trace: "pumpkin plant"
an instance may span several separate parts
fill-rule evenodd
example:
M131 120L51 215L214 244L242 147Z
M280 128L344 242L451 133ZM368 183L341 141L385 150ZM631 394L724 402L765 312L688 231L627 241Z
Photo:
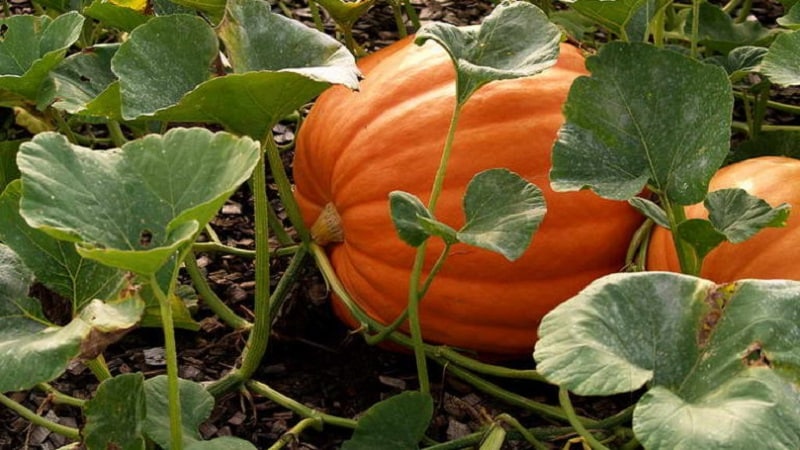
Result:
M722 168L711 180L709 190L721 194L730 193L729 189L738 188L764 200L753 200L756 206L750 209L754 212L772 209L770 204L778 208L771 214L776 222L785 223L785 227L766 229L744 241L734 240L723 242L706 255L700 273L702 277L721 283L747 278L800 280L800 267L794 263L794 251L800 244L800 217L795 213L789 215L788 222L785 214L789 205L800 205L800 186L797 182L800 171L800 160L784 157L768 157L764 156L745 160ZM651 235L647 253L647 269L652 270L680 271L671 234L665 227L658 226ZM702 203L686 207L687 219L701 219L708 217L708 211ZM709 217L712 222L720 223L719 228L742 226L747 224L726 223L726 216ZM739 235L743 238L749 237L755 230ZM724 235L720 233L720 239L724 239Z
M436 205L410 213L410 222L419 222L416 216L436 220L458 229L466 223L461 208L463 189L476 173L495 167L505 167L541 187L548 211L529 248L509 261L501 255L450 241L430 241L424 263L427 277L442 252L450 252L422 300L420 314L425 339L483 353L513 355L529 352L536 338L535 328L543 314L598 276L623 269L626 245L642 219L627 204L600 199L588 193L556 193L547 187L551 147L563 119L561 108L572 80L585 73L582 51L563 43L556 63L533 76L492 82L476 90L468 102L466 93L455 99L456 72L446 50L430 43L417 47L410 37L360 60L359 66L365 77L357 93L338 88L327 91L318 100L299 132L294 167L297 201L318 242L327 246L335 272L358 305L378 321L389 324L402 314L408 303L408 281L416 252L398 236L385 202L393 191L405 191L429 202L435 197L427 192L440 166L441 149L446 140L453 141ZM354 326L358 326L342 303L333 303L337 313ZM421 225L416 225L422 240L404 239L417 246L431 234ZM454 109L459 107L458 128L450 124ZM469 66L467 58L458 58L458 66ZM459 81L459 87L469 89L471 81ZM392 204L403 202L395 192Z
M604 26L614 41L586 60L529 2L502 3L480 28L429 24L412 43L411 38L361 60L361 92L353 56L334 39L269 10L276 3L251 0L97 0L87 1L37 0L46 14L0 18L0 400L0 404L34 424L70 438L66 448L254 449L255 444L233 436L204 440L199 426L210 417L217 398L234 390L292 411L299 419L270 448L289 447L307 428L355 430L345 449L404 448L500 448L507 439L523 439L538 449L571 437L597 449L627 441L625 448L693 446L797 448L797 282L748 280L722 284L676 273L605 274L622 269L628 238L642 219L636 208L669 232L681 269L691 273L715 268L714 245L785 230L757 230L784 222L786 211L770 194L740 190L706 193L710 178L728 156L741 160L766 151L798 156L796 128L763 123L768 107L797 114L797 108L770 100L770 85L797 85L797 5L770 30L748 20L750 2L727 4L582 0L550 15L575 42ZM258 378L277 312L311 253L341 302L335 303L339 315L366 330L370 343L385 338L415 350L421 390L429 390L425 361L441 364L447 374L548 423L534 427L504 412L481 417L481 427L464 436L436 444L426 432L437 406L432 395L409 391L375 404L358 418L340 417L291 398ZM206 311L247 338L243 353L231 355L231 371L205 385L178 377L176 327L201 334L191 290L195 288ZM254 296L245 317L216 296L196 259L201 251L254 259ZM123 373L106 362L107 348L139 327L155 327L164 336L165 375ZM255 218L254 250L224 246L207 222L248 177ZM579 416L569 394L608 395L639 389L646 391L635 404L601 419ZM82 414L81 428L56 423L7 393L34 389ZM73 398L50 385L75 360L83 361L99 382L90 399ZM327 203L336 204L345 241L327 245L335 269L307 226ZM273 129L278 121L300 126L296 193ZM493 378L559 383L558 405L542 403L492 382ZM529 354L538 335L534 356L539 368L511 368L469 358L467 354ZM36 293L45 290L65 306L63 317L51 317ZM325 93L303 123L305 104L336 83L343 86ZM746 120L730 121L733 97L742 104ZM709 221L691 215L701 200L709 204ZM730 128L748 141L729 153ZM336 1L324 5L364 7L373 1ZM660 48L668 44L684 45L690 57ZM617 202L586 192L561 192L586 186ZM412 2L391 0L395 14ZM408 321L411 337L395 328Z

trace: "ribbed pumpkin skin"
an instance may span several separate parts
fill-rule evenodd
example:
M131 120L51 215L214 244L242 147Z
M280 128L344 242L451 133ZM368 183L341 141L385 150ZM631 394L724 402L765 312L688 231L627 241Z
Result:
M598 277L622 269L627 245L642 218L625 203L602 200L590 192L554 193L549 187L550 152L563 118L561 109L573 79L586 73L582 56L577 48L563 44L557 66L531 78L490 83L470 98L462 113L443 192L434 215L456 229L464 224L461 202L468 181L481 170L502 167L515 171L543 189L549 209L530 249L514 263L488 251L457 244L422 302L421 316L424 340L496 355L520 355L532 352L539 322L544 314ZM396 318L406 306L410 270L416 251L398 238L389 216L388 193L395 189L417 194L426 204L440 158L454 103L454 71L443 49L431 42L420 48L407 39L363 59L359 65L366 76L358 93L341 88L328 89L318 100L298 134L294 169L297 199L308 226L314 222L325 204L332 201L342 218L345 242L327 247L332 263L348 292L369 315L386 324ZM432 265L442 247L437 238L429 245L427 268ZM355 325L346 308L334 301L336 313L351 325Z
M749 278L764 279L785 279L800 280L800 260L797 255L800 245L800 171L800 160L783 157L759 157L739 162L723 168L711 179L710 191L728 188L741 188L775 206L785 202L794 205L786 227L764 229L748 240L738 244L724 243L710 252L705 258L700 276L721 283ZM647 266L649 270L665 270L679 272L680 268L671 235L665 228L657 227L653 232L648 249ZM702 203L686 207L687 218L708 217Z

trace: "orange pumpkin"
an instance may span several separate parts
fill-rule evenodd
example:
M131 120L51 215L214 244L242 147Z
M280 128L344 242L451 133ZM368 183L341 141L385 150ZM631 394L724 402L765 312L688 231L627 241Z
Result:
M800 215L796 209L800 202L800 160L784 157L759 157L739 162L723 168L712 178L709 191L730 188L741 188L775 206L785 202L796 206L791 213L786 227L764 229L748 240L737 244L725 242L710 252L704 260L700 276L721 283L747 278L768 279L787 279L800 280L800 264L794 252L800 249ZM649 270L665 270L679 272L680 268L670 232L658 226L652 233L648 249L647 266ZM707 212L702 203L686 207L687 218L707 218Z
M544 314L598 277L622 269L627 245L642 218L625 203L604 200L589 192L557 193L548 188L552 145L563 120L561 109L574 78L585 74L584 58L578 48L564 44L557 65L533 77L489 83L472 96L462 111L443 190L434 216L457 229L463 225L462 198L469 180L482 169L506 167L538 185L544 192L548 211L528 251L514 263L497 254L457 243L420 306L424 340L496 355L520 355L532 352L539 322ZM409 277L416 250L399 240L390 217L388 195L393 189L413 193L427 203L454 105L454 70L445 51L431 41L420 48L408 38L359 61L365 77L358 93L335 87L323 93L299 131L294 166L297 199L307 225L312 226L326 205L332 205L340 216L344 242L330 244L327 248L334 269L349 293L365 312L382 323L392 322L407 305ZM426 268L430 268L443 247L437 238L428 247ZM335 312L350 324L356 325L344 306L334 301Z

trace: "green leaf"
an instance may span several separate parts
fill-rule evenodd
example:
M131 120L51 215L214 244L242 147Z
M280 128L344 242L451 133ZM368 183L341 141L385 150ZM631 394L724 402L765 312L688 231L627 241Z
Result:
M644 215L652 220L657 224L667 229L671 229L666 212L660 205L648 199L640 197L634 197L628 200L628 203Z
M218 54L218 39L212 28L200 17L179 14L154 18L134 30L112 58L111 65L113 71L119 78L122 107L122 117L128 121L146 115L152 115L158 111L174 105L187 93L192 90L199 84L211 78L209 67Z
M20 173L16 163L16 155L21 144L27 141L27 139L22 139L20 140L10 140L0 141L0 193L12 181L20 177Z
M74 54L66 59L50 73L50 76L43 86L38 105L39 109L43 109L50 104L54 107L74 114L85 108L87 104L97 97L115 81L116 77L111 70L111 60L119 47L119 44L99 44L79 53Z
M237 73L211 78L208 66L218 54L216 36L213 30L199 18L182 15L161 17L167 22L152 20L137 29L112 59L112 69L121 80L109 86L80 112L87 115L127 120L148 118L165 121L217 123L236 133L262 139L279 120L302 106L333 84L342 84L353 89L358 86L358 70L353 59L340 44L325 35L279 15L271 13L267 4L253 0L230 1L228 13L218 31ZM201 45L172 30L179 25L200 35Z
M724 189L709 193L704 203L709 213L709 219L716 229L723 233L730 242L737 243L745 241L765 227L785 227L791 206L785 203L773 208L769 203L748 193L742 189Z
M105 0L94 0L92 3L83 9L83 13L87 16L99 21L106 26L129 32L148 21L151 17L133 9L117 5L113 1Z
M566 1L572 9L600 24L607 28L613 33L619 36L627 36L626 27L629 22L637 11L642 7L649 3L645 0L618 0L614 1L598 0L575 0L573 1Z
M210 417L214 404L214 398L200 384L187 380L180 379L179 384L182 423L183 443L187 448L197 442L202 440L199 430L199 426ZM167 378L164 374L145 381L144 386L147 410L144 429L148 437L163 448L171 448Z
M343 28L349 28L374 5L375 0L357 0L353 1L333 0L314 0L328 12L333 20Z
M359 420L352 437L342 445L342 450L407 450L419 448L418 444L427 429L433 414L433 402L430 395L418 392L408 391L382 401L369 408Z
M595 22L570 9L566 10L560 10L552 11L549 16L549 20L561 28L565 35L577 41L584 41L588 35L595 33L597 29Z
M773 83L783 86L797 85L800 84L800 48L800 30L778 36L770 47L768 52L764 58L761 70Z
M650 22L659 10L669 3L658 0L647 0L640 3L632 12L632 14L625 25L625 31L628 41L633 42L648 42L650 33Z
M539 188L518 175L505 169L491 169L479 173L469 182L463 203L466 219L465 224L457 234L459 241L502 254L506 258L513 261L520 257L528 247L546 212L545 200Z
M671 273L638 273L634 274L616 274L600 278L577 295L548 313L541 322L534 355L538 371L548 379L561 385L580 395L609 395L636 390L649 381L659 385L678 386L694 364L699 354L697 326L710 309L704 300L716 286L711 282Z
M760 67L763 58L767 53L767 49L763 47L749 46L741 46L732 50L725 56L719 56L718 58L708 59L707 61L721 65L726 71L733 83L740 80L748 74L756 70Z
M31 101L36 100L40 86L50 71L64 58L67 48L78 40L84 18L75 12L69 12L52 19L46 16L16 15L0 20L0 26L5 27L3 38L0 42L0 104L7 105L15 104L18 96Z
M539 329L540 338L534 354L539 372L550 380L583 395L607 395L635 390L647 383L650 389L637 403L633 424L637 437L645 448L762 448L764 442L777 449L796 449L800 444L800 394L795 385L800 373L800 282L781 280L746 280L724 285L685 275L663 272L611 274L594 282L583 291L546 315Z
M183 7L201 11L207 13L213 23L219 23L224 14L227 1L225 0L169 0L170 2Z
M708 48L727 53L737 47L742 46L765 45L774 34L755 20L748 20L742 23L736 23L733 18L718 6L704 1L700 3L699 24L699 35L700 43ZM691 35L692 14L690 13L685 22L684 34Z
M727 240L725 234L716 228L710 221L703 219L689 219L677 225L677 234L680 239L688 243L694 249L699 260L701 260L712 250L720 244Z
M394 191L389 194L390 211L393 223L398 234L401 239L408 244L414 247L420 246L431 234L423 226L420 222L420 218L434 219L425 205L415 195L401 191Z
M207 441L197 441L185 447L185 450L256 450L256 447L251 443L239 438L226 436L224 437L220 437Z
M31 269L39 282L43 284L49 289L70 301L73 314L82 308L85 304L94 299L106 300L113 297L120 289L125 279L125 273L84 258L78 254L73 243L58 240L39 230L30 227L21 216L19 210L21 195L20 181L14 181L0 196L0 240L14 250L27 267Z
M577 190L588 187L606 198L626 200L638 195L648 183L655 191L680 204L688 205L702 201L705 197L710 179L720 166L728 152L733 99L731 86L726 73L721 68L695 61L683 55L647 44L614 42L602 47L599 53L586 61L593 76L577 78L573 84L563 111L567 120L561 129L553 150L553 167L551 171L551 186L558 191Z
M0 244L0 358L3 362L3 368L0 372L0 392L27 390L39 383L53 380L62 374L74 358L94 358L107 346L137 324L143 309L143 302L137 297L127 297L105 303L93 299L67 326L59 327L48 322L38 301L26 296L33 279L30 270L25 267L17 255L7 246Z
M84 410L86 421L82 433L87 450L105 450L109 449L130 450L142 450L146 449L143 427L145 416L144 376L140 373L122 374L104 381L98 387L93 398L87 401Z
M151 274L157 271L178 248L191 242L195 234L208 222L237 187L247 179L257 163L259 154L258 144L248 138L238 138L226 133L213 133L204 129L172 129L162 136L153 134L128 143L120 149L96 151L70 144L63 136L53 133L42 133L21 147L17 160L22 174L23 194L20 211L29 224L57 238L77 242L79 254L109 265L142 274Z
M794 30L800 29L800 6L795 4L790 8L788 7L784 8L788 11L785 16L780 17L776 20L778 24L784 27Z
M448 53L455 64L457 77L457 103L463 105L471 95L483 85L492 81L530 76L543 71L555 64L559 53L560 31L541 10L529 3L504 1L478 26L457 27L446 23L436 22L425 25L417 34L415 42L420 45L430 39L441 45Z
M298 74L314 81L332 84L340 84L352 89L357 89L359 72L354 66L354 58L350 52L337 41L329 36L311 29L299 22L271 12L269 5L261 1L247 0L229 0L228 5L228 13L218 29L219 34L225 45L226 51L235 73L242 73L250 71L279 71Z
M770 449L794 450L800 441L796 429L796 422L800 417L800 398L796 389L775 375L768 369L753 368L742 373L740 377L723 382L714 392L696 402L688 402L667 389L658 386L645 394L638 404L634 414L634 431L645 448L762 448L767 442ZM694 420L674 420L678 418L691 418Z

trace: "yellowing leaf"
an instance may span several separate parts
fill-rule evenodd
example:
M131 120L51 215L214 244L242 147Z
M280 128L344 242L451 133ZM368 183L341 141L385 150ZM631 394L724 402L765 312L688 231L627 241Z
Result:
M148 7L148 0L109 0L109 3L122 7L134 10L141 13L145 12Z

